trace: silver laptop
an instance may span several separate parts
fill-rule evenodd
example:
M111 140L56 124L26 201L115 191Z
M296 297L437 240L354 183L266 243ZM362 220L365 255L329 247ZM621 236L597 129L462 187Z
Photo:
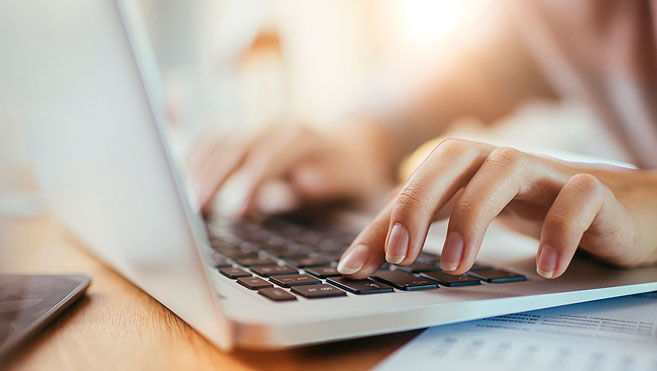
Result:
M171 156L163 126L165 109L155 66L135 3L109 0L53 2L7 0L0 3L0 77L8 100L25 126L42 194L56 217L94 254L166 306L220 348L274 349L399 331L636 293L657 290L657 268L618 270L578 257L562 278L545 281L535 273L535 241L491 228L482 248L481 260L469 275L455 280L438 270L439 253L430 240L418 263L404 270L386 266L369 280L354 282L335 276L335 262L360 224L330 225L323 221L277 217L261 223L222 222L206 225L189 201ZM432 233L439 246L444 227L437 224Z

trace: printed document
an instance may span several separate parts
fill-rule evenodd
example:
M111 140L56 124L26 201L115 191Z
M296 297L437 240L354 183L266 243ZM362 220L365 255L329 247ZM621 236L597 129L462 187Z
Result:
M479 370L525 370L538 371L593 370L597 371L612 370L657 370L657 292L641 294L490 318L458 324L429 328L376 367L377 371L438 369L445 370L472 369Z

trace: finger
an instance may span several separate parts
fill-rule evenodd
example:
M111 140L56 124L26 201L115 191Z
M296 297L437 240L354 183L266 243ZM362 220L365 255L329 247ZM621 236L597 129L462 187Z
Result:
M546 278L557 278L565 272L584 234L592 225L596 221L601 224L605 224L612 229L614 224L621 225L622 221L614 207L616 203L612 192L594 176L589 174L577 174L570 178L562 188L546 215L542 229L538 253L536 261L538 274Z
M457 201L460 197L462 195L463 189L460 189L449 201L438 210L434 216L434 221L443 220L449 218L452 212Z
M372 275L385 261L383 246L386 238L388 222L390 218L392 203L389 203L377 216L372 224L367 228L363 229L351 245L342 256L338 265L337 270L345 276L354 279L363 279Z
M435 210L439 208L453 196L468 180L485 157L485 152L493 148L492 146L457 140L449 140L440 144L420 166L411 177L395 200L387 205L383 212L368 226L363 230L350 249L359 245L357 259L345 254L341 261L341 268L348 267L344 272L354 278L362 278L374 272L383 261L381 257L385 254L388 261L394 263L409 264L415 260L420 251ZM405 249L412 244L416 244L415 253L408 254L404 251L399 252L400 246ZM408 230L413 230L410 239ZM350 264L353 258L357 264ZM392 220L399 222L392 225Z
M311 152L316 145L316 139L309 135L306 129L294 128L280 131L279 135L266 141L262 141L259 146L252 149L241 170L247 180L244 199L244 205L240 213L241 218L247 216L255 212L257 198L262 185L271 179L282 178L291 171L293 166Z
M484 161L487 155L494 147L490 145L459 140L448 140L441 143L413 173L393 203L390 220L388 222L388 231L385 248L387 261L394 264L405 265L411 264L418 256L424 244L428 230L436 214L471 178ZM376 249L381 246L371 246Z
M450 216L446 240L441 255L441 269L453 274L462 274L468 271L473 264L482 242L487 229L492 221L520 192L520 187L528 181L526 168L536 168L537 164L532 162L530 157L515 149L502 147L494 149L463 190L461 195L456 203Z

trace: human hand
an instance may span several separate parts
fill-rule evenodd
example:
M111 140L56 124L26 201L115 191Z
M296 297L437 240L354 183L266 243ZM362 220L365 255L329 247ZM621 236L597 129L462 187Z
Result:
M258 212L258 196L264 185L272 181L282 181L288 185L298 203L320 203L342 199L363 200L378 194L391 184L390 173L382 155L377 157L377 137L361 127L325 135L301 126L273 126L251 138L241 140L229 139L204 139L196 147L188 161L190 174L196 186L198 201L204 214L209 212L216 193L232 175L239 174L245 180L244 203L238 216L244 217Z
M472 267L488 225L498 215L534 224L539 244L536 261L538 274L547 278L557 278L565 272L578 246L607 262L628 267L655 263L657 259L657 228L650 224L657 222L657 174L646 172L586 166L528 154L514 149L455 139L449 139L439 144L415 171L397 195L359 235L342 257L338 270L350 278L361 279L372 275L384 261L403 266L411 265L421 252L430 225L436 217L449 217L448 232L441 256L441 269L452 274L463 274Z

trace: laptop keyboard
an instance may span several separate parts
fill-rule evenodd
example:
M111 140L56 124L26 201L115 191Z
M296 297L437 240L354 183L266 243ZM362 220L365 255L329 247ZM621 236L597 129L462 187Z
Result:
M357 295L380 294L393 294L400 291L429 290L462 286L479 285L483 283L500 284L527 280L525 276L478 262L465 274L456 276L445 273L440 269L440 255L423 252L414 264L406 267L399 267L386 264L367 280L351 280L343 277L335 270L340 257L356 236L330 225L303 225L284 218L273 217L259 223L227 221L214 222L208 226L213 250L213 265L221 274L247 290L265 297L274 302L294 301L301 297L309 299L346 297L348 293Z

